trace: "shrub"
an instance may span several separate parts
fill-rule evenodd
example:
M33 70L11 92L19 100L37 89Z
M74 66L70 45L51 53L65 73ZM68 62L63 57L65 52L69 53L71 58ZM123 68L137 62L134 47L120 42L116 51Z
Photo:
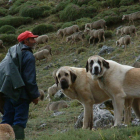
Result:
M70 2L66 1L64 2L60 2L56 7L55 6L53 10L55 13L60 11L64 9L69 3Z
M76 52L78 54L83 53L81 52L86 52L88 50L86 48L82 47L80 48L78 48Z
M97 11L96 8L95 8L91 6L87 7L85 6L79 7L78 5L72 4L68 4L66 8L62 11L61 10L59 17L60 15L60 20L63 21L73 21L80 18L84 17L88 17L93 16L96 12Z
M75 24L77 24L78 25L80 30L84 30L85 29L85 25L86 23L90 23L91 21L91 19L89 18L81 18L77 20L76 19Z
M8 10L2 7L0 9L0 15L2 16L6 16L8 12L6 11Z
M130 1L126 0L121 0L119 4L119 5L124 6L132 5L134 2L134 0L128 0Z
M114 25L116 23L120 22L121 24L122 20L122 17L120 16L109 16L105 18L104 18L106 22L106 25L109 26L110 25Z
M114 35L113 34L111 30L107 30L106 32L105 30L105 38L110 38Z
M0 33L2 34L6 34L4 33L9 34L15 34L16 29L12 26L8 25L5 25L0 28Z
M34 28L33 28L32 32L35 34L40 35L48 33L53 31L53 29L54 29L52 25L48 24L49 25L41 24L39 25Z
M33 19L29 17L3 17L5 18L1 18L0 21L0 26L6 25L10 25L14 27L19 27L21 25L26 24L32 22Z
M0 37L1 41L2 39L4 43L4 45L15 45L13 44L17 43L17 36L13 34L2 34Z
M51 9L47 6L37 7L38 6L33 7L35 6L29 6L27 7L23 7L25 8L21 9L20 14L21 16L26 17L31 17L35 19L39 18L45 15L43 15L44 13L44 11L48 10L47 11Z
M85 4L89 4L87 3L91 0L71 0L71 2L79 5L80 6Z
M72 26L74 24L71 22L67 22L65 23L60 27L63 29L66 27Z
M111 7L118 7L121 0L106 0L106 4Z

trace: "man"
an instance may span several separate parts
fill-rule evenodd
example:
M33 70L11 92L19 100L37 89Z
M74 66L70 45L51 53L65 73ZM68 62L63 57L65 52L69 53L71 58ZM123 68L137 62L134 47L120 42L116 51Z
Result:
M10 124L13 128L15 133L16 140L20 139L20 140L25 138L24 133L24 129L26 128L26 124L28 119L29 105L32 102L36 105L38 102L40 94L37 87L36 78L35 63L35 59L32 52L32 48L34 47L35 43L35 42L34 38L38 37L37 35L33 35L33 33L29 31L24 31L26 32L21 33L18 37L19 44L18 44L14 46L9 49L7 54L0 64L0 77L1 75L0 84L0 91L4 96L5 101L4 106L4 114L2 119L2 123L6 123Z

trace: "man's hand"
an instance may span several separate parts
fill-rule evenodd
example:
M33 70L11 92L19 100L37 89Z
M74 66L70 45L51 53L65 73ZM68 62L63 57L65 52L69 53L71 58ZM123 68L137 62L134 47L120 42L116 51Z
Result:
M38 104L39 98L40 97L37 98L32 100L32 101L35 105Z

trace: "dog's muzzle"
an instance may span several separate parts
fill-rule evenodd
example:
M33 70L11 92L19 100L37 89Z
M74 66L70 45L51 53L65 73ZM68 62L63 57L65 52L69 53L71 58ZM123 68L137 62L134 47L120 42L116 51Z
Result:
M97 75L100 74L100 68L97 66L95 66L92 70L91 74L93 75Z
M68 89L69 86L67 80L63 79L60 81L61 87L63 89Z

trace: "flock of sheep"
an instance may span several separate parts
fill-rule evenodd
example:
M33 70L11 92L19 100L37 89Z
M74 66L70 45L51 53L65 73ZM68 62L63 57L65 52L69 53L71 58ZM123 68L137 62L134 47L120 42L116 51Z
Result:
M95 43L95 39L98 39L98 43L100 43L101 39L103 38L104 43L105 41L105 30L107 30L106 21L103 19L101 19L92 23L87 23L86 22L84 31L80 31L78 25L74 25L69 27L63 28L65 29L60 29L57 31L57 35L58 37L62 37L62 40L63 42L66 36L66 42L75 43L77 42L75 41L81 41L83 46L84 37L85 39L85 34L88 34L89 36L89 43L90 45L92 39L93 41L93 46ZM136 34L134 35L137 36L136 29L137 28L133 25L129 26L125 26L120 29L117 29L116 34L116 35L120 34L122 37L116 41L116 46L126 45L125 46L125 51L128 44L129 45L131 42L131 38L132 34ZM140 11L134 13L126 15L123 15L122 20L129 20L129 25L132 21L134 25L134 20L140 19ZM40 60L46 58L46 60L49 53L50 55L50 52L44 49L48 49L43 47L41 51L39 50L41 49L37 50L40 51L34 54L36 59L36 60ZM39 36L36 40L37 44L45 43L48 42L48 36L46 35L41 35L43 36ZM126 35L124 36L122 36L122 35Z

